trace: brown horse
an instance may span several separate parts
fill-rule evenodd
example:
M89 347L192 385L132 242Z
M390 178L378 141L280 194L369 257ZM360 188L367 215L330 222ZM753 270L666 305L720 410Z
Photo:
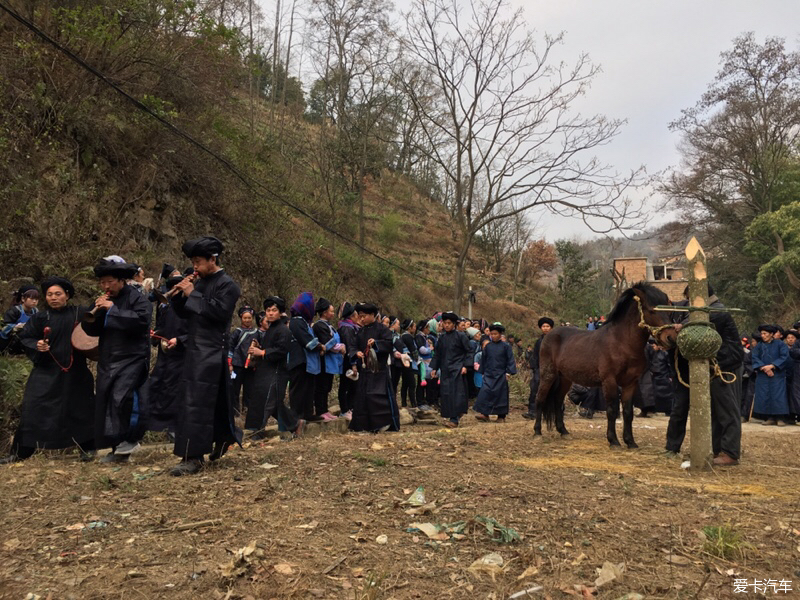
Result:
M550 429L555 421L556 430L563 435L569 434L564 425L563 400L572 383L588 387L602 387L606 403L608 423L607 438L611 446L620 446L615 426L619 411L620 388L623 408L623 439L629 448L638 447L634 440L632 428L633 414L633 399L640 377L647 367L645 346L650 335L655 335L660 345L668 348L674 346L677 335L675 327L669 324L668 313L653 310L656 306L670 304L667 295L652 285L640 281L624 291L608 316L606 324L594 332L571 327L556 327L542 339L540 354L540 382L536 398L535 435L541 435L541 421L543 415Z

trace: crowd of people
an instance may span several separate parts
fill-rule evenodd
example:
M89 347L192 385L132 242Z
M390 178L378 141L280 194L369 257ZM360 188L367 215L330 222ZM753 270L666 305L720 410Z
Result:
M0 336L3 351L27 354L33 361L10 454L0 460L4 464L26 459L38 449L78 448L81 460L94 460L97 450L109 448L101 463L127 463L147 431L166 431L174 443L174 454L182 460L170 472L177 476L197 473L207 460L218 461L231 445L243 441L238 416L252 438L262 437L268 420L274 416L281 429L301 436L307 422L346 419L350 430L365 432L396 431L400 428L399 408L407 406L422 411L438 410L449 428L458 426L472 399L478 420L494 415L502 422L510 410L507 377L516 373L514 354L502 324L468 320L452 312L441 312L421 321L381 314L376 304L342 302L337 310L330 301L302 292L290 306L283 298L269 295L258 309L239 305L241 290L220 264L223 245L217 238L205 237L185 242L183 252L193 265L184 271L166 265L157 285L146 279L140 267L115 254L101 259L93 269L103 294L89 307L73 304L74 286L66 277L48 277L37 287L28 284L16 291L13 306L6 312ZM86 353L77 351L72 339L76 331L98 339L96 376L88 368ZM336 377L340 417L329 412L329 400ZM157 348L155 363L151 368L151 345ZM238 326L230 331L235 312Z
M401 407L439 412L447 427L458 427L472 402L476 420L504 422L509 412L509 377L516 374L519 360L531 378L526 418L535 419L541 343L556 323L549 316L538 319L541 336L523 351L521 339L506 335L504 326L443 311L419 320L383 314L373 302L334 304L304 291L291 304L272 294L258 308L240 304L240 288L221 266L222 243L213 236L186 241L182 250L193 265L182 271L166 264L158 282L146 279L141 268L113 254L100 260L93 270L103 294L89 307L73 304L74 286L64 277L48 277L38 286L20 286L0 328L0 351L27 354L33 361L10 454L0 464L24 460L38 450L77 446L81 460L94 460L97 450L110 448L102 463L127 463L147 431L166 431L174 444L174 454L182 460L170 472L177 476L197 473L207 460L218 461L232 444L243 442L242 425L252 439L263 438L268 420L274 417L280 429L301 436L308 422L346 419L351 432L399 431ZM733 320L708 286L711 305L721 309L710 316L724 341L715 361L720 372L711 381L715 463L738 464L742 420L760 416L766 425L796 424L800 411L800 322L787 331L776 325L760 325L757 335L740 338ZM670 416L666 450L679 453L688 419L688 363L650 339L644 350L649 367L642 376L635 401L644 417L660 411ZM586 419L607 408L600 389L573 385L568 396ZM72 340L77 329L97 339L97 375L90 371L85 353L77 351ZM605 318L587 318L586 328L592 331L604 326ZM333 415L328 406L335 385L340 415ZM151 369L151 345L158 349Z

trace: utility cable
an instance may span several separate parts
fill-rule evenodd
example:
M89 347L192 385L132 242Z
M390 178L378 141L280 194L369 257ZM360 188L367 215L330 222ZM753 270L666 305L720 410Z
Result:
M157 114L140 101L118 86L105 75L76 55L72 51L55 40L37 26L0 0L0 8L13 18L40 38L54 47L82 68L89 72L131 103L138 109L149 115L178 137L183 139L219 162L249 189L258 195L256 188L263 190L263 196L283 204L305 217L323 230L356 247L382 262L423 281L442 287L448 288L453 287L425 277L402 265L382 256L324 223L302 208L275 193L264 184L248 176L238 169L232 162L216 153L194 137Z

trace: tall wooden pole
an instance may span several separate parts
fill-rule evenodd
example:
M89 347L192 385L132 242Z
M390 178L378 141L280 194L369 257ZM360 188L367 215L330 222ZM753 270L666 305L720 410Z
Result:
M709 359L689 359L690 393L690 417L691 421L690 450L691 469L705 471L711 469L713 457L711 429L711 408ZM708 299L708 286L705 253L696 239L692 237L687 246L685 252L688 263L689 293L689 305L693 307L706 307ZM702 311L693 311L689 313L689 322L709 322L709 313Z

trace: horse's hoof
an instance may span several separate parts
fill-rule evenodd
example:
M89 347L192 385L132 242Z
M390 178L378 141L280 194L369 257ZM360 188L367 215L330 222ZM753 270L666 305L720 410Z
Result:
M541 431L534 431L534 437L542 437L542 435Z
M562 437L569 436L570 434L570 432L566 430L565 430L558 432L560 433Z
M621 445L619 441L610 441L609 444L611 448L620 447Z
M629 449L635 449L639 447L635 442L626 443L627 447Z

